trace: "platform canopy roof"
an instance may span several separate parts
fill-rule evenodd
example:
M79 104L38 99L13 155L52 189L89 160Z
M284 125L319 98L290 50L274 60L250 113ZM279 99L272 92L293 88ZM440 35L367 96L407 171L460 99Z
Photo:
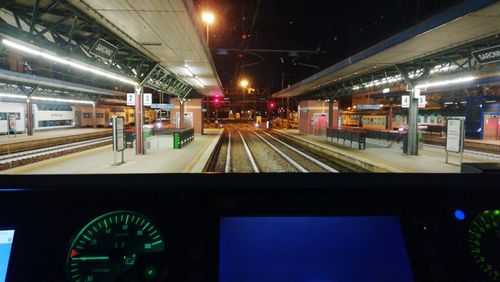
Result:
M169 70L186 81L204 95L213 95L222 93L221 86L212 58L203 35L199 16L195 11L191 0L159 0L155 1L145 0L69 0L69 2L93 19L113 32L125 41L156 61Z
M221 93L222 86L217 74L210 52L206 43L200 18L194 9L192 0L75 0L11 0L0 2L0 36L4 38L18 40L71 59L129 78L150 88L180 97L190 97L197 94L212 96ZM99 39L105 40L118 49L113 58L103 58L90 51ZM110 87L116 88L111 82ZM78 80L78 76L71 79Z
M441 74L447 71L456 72L476 69L482 67L473 61L471 52L477 49L489 47L493 42L499 42L500 24L500 2L493 0L466 0L376 44L337 63L283 90L273 94L274 98L290 97L311 98L329 97L334 92L352 93L375 86L379 88L392 83L403 83L408 76L416 81L429 78L431 74ZM403 76L402 70L406 71Z

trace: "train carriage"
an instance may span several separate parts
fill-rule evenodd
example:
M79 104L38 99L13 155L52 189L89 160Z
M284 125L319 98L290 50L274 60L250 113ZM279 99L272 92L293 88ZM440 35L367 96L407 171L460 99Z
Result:
M16 122L15 123L15 130L17 133L21 133L25 131L26 125L26 105L23 103L16 103L2 102L0 105L0 134L7 134L10 127L10 133L14 133L12 128L11 117L15 117Z

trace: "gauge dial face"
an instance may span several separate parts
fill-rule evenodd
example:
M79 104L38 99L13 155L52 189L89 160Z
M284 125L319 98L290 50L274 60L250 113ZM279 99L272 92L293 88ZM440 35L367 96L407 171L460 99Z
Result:
M478 265L481 271L489 281L500 281L500 210L487 210L478 215L472 222L467 234L468 238L469 250L474 262Z
M93 282L118 281L120 277L127 275L142 258L164 252L165 244L159 230L151 220L139 213L128 211L116 211L101 216L93 220L82 229L75 238L70 249L67 260L67 269L70 282ZM155 281L158 275L158 270L153 266L145 266L142 275L144 281Z

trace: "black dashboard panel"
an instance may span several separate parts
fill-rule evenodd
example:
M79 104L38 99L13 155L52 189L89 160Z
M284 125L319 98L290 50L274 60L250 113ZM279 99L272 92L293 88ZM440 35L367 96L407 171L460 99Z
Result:
M158 227L165 243L165 251L161 259L161 272L165 274L159 281L218 281L218 268L219 220L223 216L397 216L400 221L409 258L415 281L500 281L482 270L471 253L474 249L467 234L475 217L483 211L500 209L500 192L497 175L361 175L273 174L246 175L130 175L94 176L2 176L0 198L0 227L15 227L15 237L6 281L69 281L66 261L70 251L72 240L85 225L95 218L112 211L123 210L138 212L150 218ZM496 257L486 257L494 272L500 265ZM499 234L496 230L498 238L485 248L498 248ZM454 213L459 209L466 217L460 221Z

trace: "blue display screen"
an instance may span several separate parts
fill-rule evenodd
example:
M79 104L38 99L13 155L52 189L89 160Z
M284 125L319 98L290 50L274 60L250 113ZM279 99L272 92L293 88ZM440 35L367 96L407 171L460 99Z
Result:
M398 218L389 216L375 217L221 217L220 227L219 282L251 282L283 281L292 282L399 282L414 281L405 246Z
M1 230L0 228L0 282L4 282L6 279L8 265L14 236L14 230L11 229L7 230Z

